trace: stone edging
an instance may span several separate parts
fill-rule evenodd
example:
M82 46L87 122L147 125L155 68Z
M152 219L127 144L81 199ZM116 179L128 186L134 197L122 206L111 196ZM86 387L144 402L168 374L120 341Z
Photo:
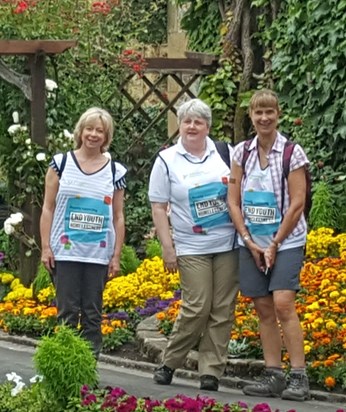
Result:
M144 320L138 325L136 335L139 346L142 353L148 360L148 362L131 360L112 355L100 353L100 361L117 366L140 370L152 373L161 361L162 354L167 344L167 338L158 332L158 324L155 315ZM221 384L227 387L235 389L240 389L247 383L251 382L251 376L255 376L259 375L264 365L263 361L247 359L229 359L225 372L225 376L221 378ZM175 370L175 376L187 379L198 379L197 367L198 359L197 361L198 353L195 351L190 351L183 368ZM346 395L326 392L322 391L311 390L311 395L314 400L325 402L346 403ZM0 340L33 347L37 346L38 340L25 336L10 335L0 330Z

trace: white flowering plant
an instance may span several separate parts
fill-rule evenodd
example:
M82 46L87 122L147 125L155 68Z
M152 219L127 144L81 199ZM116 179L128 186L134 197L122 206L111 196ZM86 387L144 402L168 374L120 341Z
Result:
M57 136L49 135L46 140L48 146L45 148L34 142L32 140L27 126L15 123L8 128L8 134L6 142L1 149L0 159L0 163L2 167L1 173L6 179L8 183L8 191L9 197L7 200L11 207L20 209L27 199L41 207L43 202L44 182L46 172L53 155L58 152L65 152L69 150L73 147L73 134L66 130L60 132ZM19 119L19 115L16 111L13 115L13 119ZM7 230L11 231L10 226L7 224Z

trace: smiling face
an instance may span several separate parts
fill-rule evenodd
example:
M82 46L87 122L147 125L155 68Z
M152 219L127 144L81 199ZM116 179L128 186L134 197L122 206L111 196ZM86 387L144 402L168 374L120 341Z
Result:
M179 129L180 135L185 143L193 143L203 141L209 132L209 127L207 122L204 118L200 117L187 115L181 121Z
M251 119L254 127L257 133L261 137L270 137L275 138L278 124L279 120L280 112L279 103L277 95L271 90L264 89L256 91L252 97L250 102L249 113Z
M106 141L106 134L104 126L102 120L99 118L87 122L85 126L82 131L81 137L82 145L87 149L96 149L101 150L104 145Z
M278 127L279 113L276 108L267 106L269 107L259 107L255 108L250 112L250 116L254 127L258 135L263 137L268 136L270 137L276 135L277 125Z

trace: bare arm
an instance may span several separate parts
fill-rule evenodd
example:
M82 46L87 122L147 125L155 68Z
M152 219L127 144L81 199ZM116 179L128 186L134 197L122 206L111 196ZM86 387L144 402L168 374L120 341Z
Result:
M276 255L277 247L278 244L283 242L292 232L296 226L304 209L306 193L306 183L304 166L289 173L288 178L289 207L284 216L283 220L275 237L270 245L265 252L265 258L267 266L270 267L274 264Z
M51 168L49 168L46 174L45 183L45 190L44 201L40 221L41 249L42 247L41 260L48 271L51 271L55 266L54 256L50 246L50 238L51 230L53 219L56 203L56 196L58 191L59 185L59 180L58 176L55 171Z
M159 238L162 245L163 254L164 266L167 271L172 273L178 270L176 254L171 235L170 230L169 220L167 214L168 202L163 203L155 202L151 202L153 221Z
M114 276L118 274L121 270L120 265L120 259L121 255L122 247L124 243L125 235L125 230L124 207L124 189L114 191L112 207L113 207L113 223L116 236L115 246L113 255L109 264L109 275Z
M241 209L241 182L243 175L243 170L241 166L238 166L233 160L231 171L231 176L228 189L228 202L230 210L231 217L234 225L236 229L244 241L251 252L257 266L259 270L263 271L265 269L263 264L264 258L264 250L261 248L254 242L252 240L248 230L245 224L243 215ZM245 240L243 239L248 236L250 240Z

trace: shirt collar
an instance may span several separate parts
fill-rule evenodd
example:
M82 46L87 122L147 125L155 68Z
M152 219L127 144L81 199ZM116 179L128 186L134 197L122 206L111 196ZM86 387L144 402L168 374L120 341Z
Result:
M277 135L273 145L271 149L278 152L282 152L284 149L285 142L287 141L287 138L277 131ZM258 141L258 135L256 135L254 139L252 141L249 147L249 151L251 151L255 148L257 147Z
M203 158L208 155L211 154L209 153L216 150L216 147L214 143L210 137L208 136L206 136L206 150L205 155ZM185 148L182 143L182 138L181 135L178 139L177 144L177 152L182 155L184 156L185 155L192 156Z

